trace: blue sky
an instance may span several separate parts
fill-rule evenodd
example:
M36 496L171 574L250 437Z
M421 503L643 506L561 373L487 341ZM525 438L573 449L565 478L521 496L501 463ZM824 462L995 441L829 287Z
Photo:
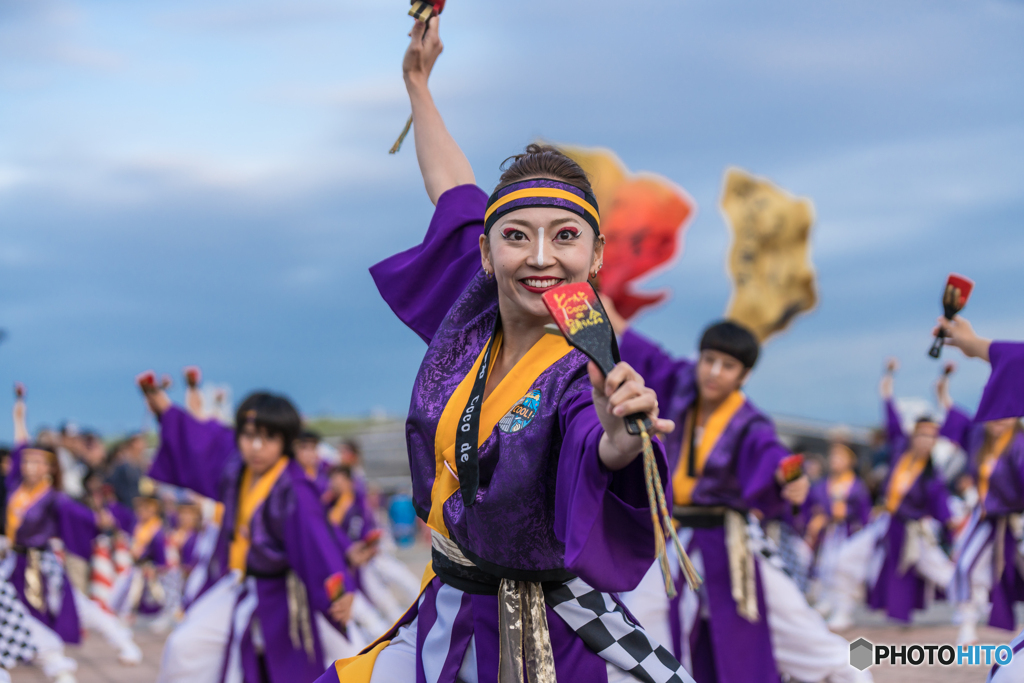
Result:
M190 0L171 2L5 0L0 7L0 320L9 337L0 347L0 387L19 379L28 385L32 426L68 418L110 432L138 427L145 414L131 380L143 368L178 374L184 364L201 364L208 379L231 384L237 396L259 386L285 391L308 413L404 413L423 345L393 318L365 271L370 264L417 241L431 215L411 146L393 158L385 153L409 113L399 70L409 24L404 1ZM690 353L702 325L723 313L731 290L724 268L728 237L718 206L723 171L732 164L767 177L816 204L813 256L819 274L820 306L770 343L748 388L755 401L775 412L868 424L879 415L874 386L885 354L904 360L897 388L904 395L929 396L938 367L924 356L945 275L955 269L978 281L968 316L987 335L1024 339L1024 2L1007 0L828 3L816 2L469 2L450 0L441 29L446 48L432 79L438 103L486 189L494 185L499 161L535 138L613 148L632 169L659 172L686 188L699 204L681 258L649 285L673 290L671 301L639 319L637 327L679 354ZM987 373L983 365L965 361L953 392L973 406Z

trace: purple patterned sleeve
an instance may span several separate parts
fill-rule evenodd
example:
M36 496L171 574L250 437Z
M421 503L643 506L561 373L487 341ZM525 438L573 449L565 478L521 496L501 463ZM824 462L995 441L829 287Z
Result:
M447 313L481 267L479 245L479 238L484 232L484 215L487 197L476 185L461 185L446 191L439 199L424 241L419 245L391 257L371 267L370 272L382 296L402 322L429 343Z
M993 342L990 347L989 354L992 370L981 399L975 420L980 422L1012 417L1024 417L1024 342Z
M220 500L220 480L231 459L239 457L235 443L234 430L215 421L200 421L177 406L172 406L160 416L161 432L161 444L148 474L153 479L189 489L209 498Z
M560 452L556 483L555 506L555 527L557 537L565 543L565 567L579 576L596 589L606 592L628 591L636 587L654 559L654 539L645 484L642 455L621 471L611 472L599 461L598 446L603 432L589 391L583 391L564 401L560 408L564 437ZM662 480L667 479L667 466L661 442L656 439L653 444Z

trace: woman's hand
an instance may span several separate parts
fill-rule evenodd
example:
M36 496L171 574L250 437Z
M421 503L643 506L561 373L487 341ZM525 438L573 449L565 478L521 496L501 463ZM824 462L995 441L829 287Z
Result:
M354 593L346 593L332 602L328 611L331 618L337 623L343 625L347 624L351 617L352 606L354 598Z
M945 334L945 345L959 348L968 357L974 357L989 362L989 351L991 340L983 338L977 335L969 321L958 315L951 321L942 316L938 320L938 324L933 330L933 335L937 335L941 329Z
M626 430L624 417L636 413L646 414L650 418L656 433L665 434L671 433L675 428L674 421L658 418L658 403L656 394L652 389L645 387L643 378L627 363L619 362L606 378L594 362L590 362L588 366L595 408L605 433L600 440L599 456L606 467L613 471L621 469L630 464L642 450L642 442L639 436L630 435Z
M409 35L411 39L403 60L403 76L408 88L426 86L434 65L443 50L443 45L439 37L439 17L435 15L429 18L426 23L417 20Z

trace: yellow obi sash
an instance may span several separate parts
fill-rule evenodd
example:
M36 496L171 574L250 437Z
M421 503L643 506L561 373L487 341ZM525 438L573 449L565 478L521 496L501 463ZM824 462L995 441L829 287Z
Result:
M471 370L460 383L448 401L438 422L435 438L435 477L431 494L431 508L426 523L432 528L450 539L443 517L443 505L451 495L459 490L455 452L455 442L459 419L468 401L485 352L490 341L483 346ZM571 351L572 347L559 335L545 334L516 364L482 403L477 446L481 447L499 422L529 390L540 374ZM490 372L501 348L501 331L499 331L492 354Z
M683 441L680 458L672 479L674 505L689 505L692 501L692 493L703 471L706 461L723 433L736 413L747 399L741 391L735 391L708 417L702 438L697 446L695 467L696 477L689 477L687 470L691 433L696 428L695 419L699 404L695 404L687 414Z
M287 467L289 459L283 455L274 466L260 477L253 485L251 469L245 467L239 490L234 536L229 547L229 568L245 572L250 544L250 525L252 517L256 510L268 497L274 485Z
M133 556L136 560L143 554L153 538L162 526L162 521L159 517L155 517L144 524L137 524L133 531L131 545L131 551Z
M1009 445L1016 433L1016 427L1009 430L998 439L992 448L983 453L979 467L978 488L979 496L979 501L983 504L989 489L991 475L1000 457Z
M846 519L848 512L848 499L850 491L855 481L855 477L854 472L850 471L836 477L828 479L826 484L828 497L830 502L830 509L832 518L841 521Z
M903 454L897 464L889 483L886 495L886 510L893 515L899 507L906 494L915 483L923 471L928 461L928 457L915 459L909 452Z
M339 497L335 504L331 508L328 515L329 522L336 526L340 525L345 515L354 503L355 497L354 492L350 491Z
M28 509L44 496L51 488L50 482L43 480L31 489L26 489L24 484L20 485L7 503L6 528L6 534L11 543L14 544L16 535Z

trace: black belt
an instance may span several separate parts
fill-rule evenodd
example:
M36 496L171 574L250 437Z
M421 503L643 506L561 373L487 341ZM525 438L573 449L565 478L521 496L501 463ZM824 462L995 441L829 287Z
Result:
M432 570L442 582L466 593L476 595L498 595L500 585L503 577L485 571L474 565L470 566L456 563L435 548L432 552ZM542 573L546 578L551 576L551 580L540 581L544 591L560 586L577 576L563 569ZM508 576L513 580L520 580L513 576ZM509 571L515 574L514 569Z
M276 572L262 572L251 570L247 568L245 574L246 577L251 577L259 579L284 579L287 575L287 570Z
M26 555L30 551L34 550L42 552L49 550L49 546L42 546L38 547L18 545L13 545L11 549L15 552L19 554Z
M725 513L731 509L725 506L675 506L673 510L673 517L681 527L701 529L706 528L718 528L724 526ZM736 511L745 517L746 513L742 511Z

